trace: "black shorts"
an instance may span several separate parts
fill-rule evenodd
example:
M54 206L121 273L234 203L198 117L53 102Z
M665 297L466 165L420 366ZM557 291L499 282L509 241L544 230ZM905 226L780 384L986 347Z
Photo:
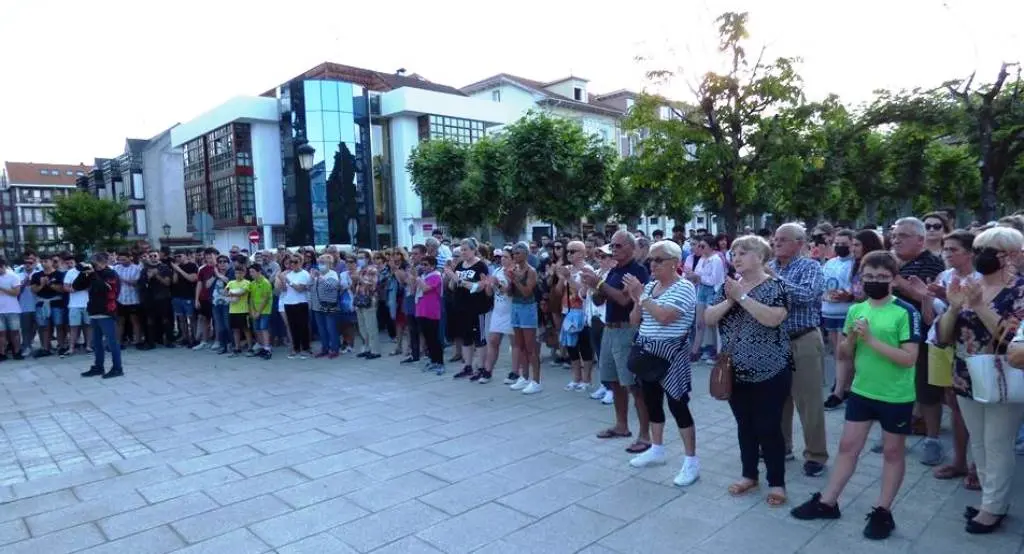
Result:
M878 421L884 431L892 434L909 435L912 429L914 402L902 403L891 403L867 398L851 392L847 397L845 417L846 421L855 422Z
M141 310L141 306L139 304L131 305L125 305L118 303L117 305L118 317L127 317L132 315L136 315L140 314Z
M448 319L447 323L449 330L448 332L453 339L461 339L464 345L475 345L481 341L481 329L480 316L473 310L453 306L452 310L448 312Z
M212 302L208 300L200 300L200 304L198 314L208 319L212 319Z
M919 354L915 366L915 389L917 402L925 406L932 406L940 404L944 401L945 393L943 388L929 384L928 367L928 349L926 344L919 344Z
M249 328L248 318L248 314L240 314L234 313L229 316L230 329L235 330L245 330Z

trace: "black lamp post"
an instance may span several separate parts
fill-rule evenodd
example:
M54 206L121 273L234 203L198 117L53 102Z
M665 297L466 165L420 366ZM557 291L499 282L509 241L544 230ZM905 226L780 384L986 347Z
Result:
M295 146L295 151L299 161L300 169L306 172L307 176L307 186L311 193L312 182L309 173L313 166L315 153L315 148L309 144L305 138L301 137L296 140ZM312 210L311 213L311 228L310 243L315 249L315 226L313 223Z
M165 238L169 238L171 230L171 226L170 224L165 222L162 227L164 235Z

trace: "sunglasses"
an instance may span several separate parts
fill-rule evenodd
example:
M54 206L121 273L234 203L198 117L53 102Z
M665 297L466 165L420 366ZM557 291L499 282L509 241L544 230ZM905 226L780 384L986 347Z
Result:
M673 260L673 258L672 258L651 257L650 260L652 263L659 264L666 261Z
M578 249L571 249L567 251L570 254L575 254L580 253L585 251Z
M610 243L610 248L615 249L625 248L625 245L620 243Z
M943 226L940 222L939 224L925 224L926 231L927 230L932 231L939 230L943 230L944 228Z

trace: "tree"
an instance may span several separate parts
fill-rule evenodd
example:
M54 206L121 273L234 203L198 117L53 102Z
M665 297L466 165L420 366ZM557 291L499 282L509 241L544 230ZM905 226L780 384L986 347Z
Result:
M950 144L939 139L931 144L927 155L928 195L931 201L928 210L938 210L950 205L955 208L956 216L955 226L964 227L969 223L968 206L977 205L980 191L980 177L977 167L977 159L964 144Z
M37 228L30 226L25 226L23 229L23 237L24 247L29 250L37 251L39 246Z
M763 154L765 149L779 129L772 121L777 112L803 103L801 80L795 69L798 59L781 57L771 61L764 61L765 49L751 65L746 50L748 13L727 12L716 19L720 38L719 51L730 58L730 67L726 73L706 72L695 90L697 108L686 113L670 103L674 117L663 125L651 125L650 132L659 148L650 157L671 155L684 147L693 151L691 157L659 162L670 179L665 181L669 187L685 179L704 206L721 212L727 232L735 235L740 217L758 194L761 175L773 162ZM639 105L648 113L639 115L633 122L635 128L640 128L658 118L653 112L666 103L662 99L650 99ZM648 73L649 79L662 81L676 77L676 71L656 70ZM673 141L682 143L674 146L667 144ZM682 163L692 158L692 163ZM649 159L650 166L656 161Z
M84 252L99 247L118 246L131 228L127 216L128 208L123 201L103 199L83 191L56 199L56 206L51 212L55 226L63 228L63 241L71 244L77 252Z
M530 112L520 120L506 127L502 133L507 162L504 174L505 191L515 191L511 198L529 207L534 216L562 227L574 226L606 195L616 154L595 135L586 135L579 124L570 120L541 113Z
M845 179L854 194L862 204L865 220L868 225L881 225L879 205L889 199L892 192L891 180L887 171L889 164L889 155L884 137L879 133L864 126L859 126L849 140L846 152L846 161L844 165Z
M469 151L468 147L450 140L432 140L423 142L412 152L406 166L412 178L414 190L419 194L423 201L424 207L433 212L438 222L444 225L454 234L463 235L482 224L486 218L484 212L474 209L466 209L467 205L474 206L478 204L482 195L476 188L466 186L467 166Z
M497 227L505 237L518 237L524 228L529 209L528 196L518 187L505 177L509 163L507 147L503 137L488 136L481 139L471 147L467 162L467 173L466 184L473 191L472 196L479 198L483 203L475 208L481 213L487 222Z
M899 197L898 215L909 216L915 213L914 202L918 197L926 192L926 186L929 146L933 140L933 135L920 125L912 123L902 123L887 138L887 148L890 153L890 170L893 180L899 187Z

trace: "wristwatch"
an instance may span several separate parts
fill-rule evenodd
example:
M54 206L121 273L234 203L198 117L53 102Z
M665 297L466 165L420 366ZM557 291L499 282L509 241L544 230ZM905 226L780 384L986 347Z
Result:
M737 303L741 303L747 299L748 299L748 296L745 292L737 301Z

